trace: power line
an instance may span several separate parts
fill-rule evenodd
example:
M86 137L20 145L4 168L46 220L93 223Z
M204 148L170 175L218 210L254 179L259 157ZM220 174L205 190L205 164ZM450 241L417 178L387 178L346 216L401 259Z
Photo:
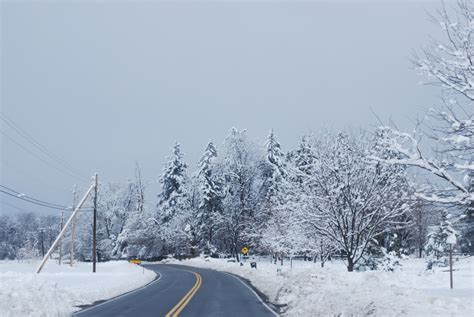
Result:
M16 206L4 200L3 199L0 203L15 209L21 212L32 212L32 211L27 209ZM90 207L88 208L81 208L81 212L91 212L94 210Z
M43 204L26 199L25 198L20 196L20 197L14 194L12 194L6 191L0 189L0 193L4 193L5 194L16 198L31 203L48 208L59 210L63 210L66 208L59 208L52 206L44 204Z
M48 208L59 210L69 210L66 208L60 208L44 204L29 200L23 197L19 196L16 195L0 189L0 193L4 193L5 194L21 200L34 204Z
M80 177L84 179L84 174L79 170L75 168L49 150L24 130L4 113L0 111L0 118L8 125L12 128L19 134L28 141L35 147L50 158L59 164L64 168L70 171Z
M0 185L0 187L1 187L7 190L7 191L0 189L1 194L2 193L30 203L48 208L60 210L68 210L72 208L64 206L63 206L51 203L22 194L12 189L2 185Z
M83 182L87 182L86 178L76 176L62 169L61 169L47 161L42 158L35 153L31 151L20 143L18 142L10 136L5 133L4 131L0 131L4 136L27 152L34 156L41 161L51 167L67 175Z
M38 203L50 205L50 206L59 208L64 209L64 208L68 209L70 207L67 207L60 205L52 203L47 202L42 200L37 199L24 194L14 190L6 186L0 184L0 188L1 187L15 194L19 197L22 197L26 199L34 201Z

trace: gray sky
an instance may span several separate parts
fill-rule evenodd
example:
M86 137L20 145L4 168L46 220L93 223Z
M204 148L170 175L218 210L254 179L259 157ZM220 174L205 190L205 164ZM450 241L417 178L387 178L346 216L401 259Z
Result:
M220 145L231 127L246 128L251 136L262 141L270 128L274 129L285 150L295 147L301 134L327 126L336 128L368 126L377 123L369 108L385 119L391 117L403 127L410 127L407 118L414 118L421 109L436 102L437 90L418 83L424 79L411 70L409 58L413 49L418 49L439 32L425 14L439 7L439 2L365 2L357 1L329 3L319 2L206 2L192 3L120 2L38 2L1 2L1 110L52 152L88 175L99 172L101 181L122 181L133 175L134 161L140 162L146 180L156 180L175 139L181 142L188 163L193 169L209 138ZM71 187L76 183L83 189L85 185L43 163L2 135L1 158L1 183L32 196L60 204L69 204ZM1 130L28 148L33 148L2 121ZM12 209L6 203L22 206L29 205L3 196L0 212ZM157 186L150 188L148 203L155 204Z

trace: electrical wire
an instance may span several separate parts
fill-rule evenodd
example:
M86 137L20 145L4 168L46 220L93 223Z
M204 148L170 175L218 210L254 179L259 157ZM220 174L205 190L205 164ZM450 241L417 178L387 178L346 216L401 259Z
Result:
M19 196L16 195L0 189L0 193L4 193L5 194L16 198L27 202L41 206L48 208L59 210L69 210L69 208L68 207L62 208L55 207L50 205L44 204L26 199L26 198Z
M50 208L64 210L68 210L72 208L61 205L48 202L26 195L6 186L0 184L1 189L2 188L6 190L0 190L0 192L1 192L8 195L28 202L42 206Z
M0 203L15 209L21 212L32 212L31 210L27 210L27 209L16 206L4 200L1 200ZM91 208L82 208L81 207L80 212L92 212L93 210L93 208L89 207ZM62 208L61 211L64 211ZM68 211L67 209L66 211ZM69 211L71 211L70 209Z
M0 111L0 119L2 120L24 138L31 144L54 161L59 164L64 168L75 174L81 178L86 178L82 172L72 166L64 160L59 157L53 153L49 150L43 145L35 139L17 124L4 113Z
M51 167L67 175L83 182L87 182L87 179L80 177L74 175L62 169L61 169L47 161L42 158L35 153L31 151L20 143L18 142L10 136L3 131L0 131L0 133L4 135L4 136L27 152L34 156L41 161Z
M60 208L69 208L65 206L47 202L45 201L34 198L14 190L6 186L0 184L0 188L1 187L15 194L20 197L22 197L26 199L34 201L38 203L50 205L50 206Z

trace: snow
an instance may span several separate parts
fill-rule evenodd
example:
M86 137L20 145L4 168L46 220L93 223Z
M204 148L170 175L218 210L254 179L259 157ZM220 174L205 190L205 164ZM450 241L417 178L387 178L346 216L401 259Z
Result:
M288 260L283 266L272 264L269 258L249 260L242 267L237 263L229 263L223 259L207 259L199 258L183 261L173 261L173 263L203 267L230 272L250 280L252 284L265 294L273 304L285 305L283 316L350 316L354 315L397 316L472 316L474 309L474 257L454 259L454 290L449 289L449 273L446 268L437 268L433 271L425 271L426 263L424 259L411 258L403 262L402 268L392 272L377 271L355 272L348 272L341 261L327 262L323 269L319 263L293 261L293 268L290 268ZM257 270L250 268L249 261L257 261Z
M446 243L450 245L455 245L457 240L456 237L455 233L454 232L452 233L447 236Z
M40 261L0 261L0 316L4 317L15 316L66 316L80 309L76 306L91 304L96 301L109 299L142 286L150 282L155 278L156 274L139 266L123 261L106 262L97 264L97 273L92 273L92 263L77 263L72 267L66 264L60 266L52 261L48 262L40 274L34 273Z

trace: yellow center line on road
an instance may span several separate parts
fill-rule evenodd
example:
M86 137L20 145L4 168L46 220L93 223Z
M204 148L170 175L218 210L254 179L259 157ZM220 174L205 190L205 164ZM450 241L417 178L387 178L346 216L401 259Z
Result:
M202 281L201 275L195 272L191 272L196 276L196 281L194 285L188 293L166 314L166 317L177 317L179 314L186 306L198 290L200 288Z

